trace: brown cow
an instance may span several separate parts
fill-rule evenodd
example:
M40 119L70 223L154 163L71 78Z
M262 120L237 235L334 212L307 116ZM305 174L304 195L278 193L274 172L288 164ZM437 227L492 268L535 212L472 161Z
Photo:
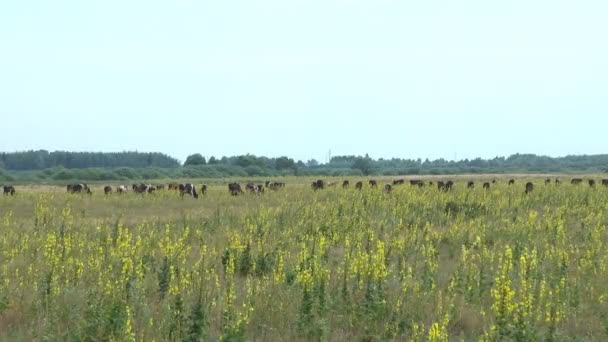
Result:
M342 184L342 187L345 189L349 187L350 183L348 180L344 180Z
M361 190L363 185L363 182L362 181L358 181L355 185L355 187L357 190Z
M608 179L602 179L602 185L604 186L608 186Z
M205 195L207 191L208 187L208 185L206 184L202 184L200 190L201 188L201 194Z
M106 195L111 194L113 190L111 186L105 186L104 189L104 194Z
M550 178L547 178L545 181L545 185L548 185L552 183L550 182L552 182Z
M405 180L403 179L395 179L397 180L393 180L393 185L397 185L404 184Z
M373 188L377 188L377 181L373 179L371 180L369 180L369 185Z
M391 184L385 184L384 189L385 192L387 193L391 193L392 189L392 188Z
M587 181L589 182L588 183L590 187L595 187L595 180L591 179Z
M515 184L515 180L514 179L510 179L508 182L508 185L514 185Z
M474 181L468 181L467 186L468 189L470 189L474 188Z
M490 182L484 182L483 185L483 189L489 190L490 188Z
M232 196L236 196L242 193L243 193L243 191L240 184L235 182L236 183L229 183L228 186L229 191Z
M582 183L583 179L581 178L574 178L572 179L571 180L571 184L574 185L580 185L578 184Z

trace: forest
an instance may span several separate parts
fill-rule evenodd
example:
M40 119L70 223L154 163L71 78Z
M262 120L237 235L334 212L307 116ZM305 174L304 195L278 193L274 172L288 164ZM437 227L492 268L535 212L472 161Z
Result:
M334 156L325 164L311 158L305 162L284 156L275 158L249 154L243 155L205 158L201 153L192 154L182 163L177 159L163 153L133 152L75 152L40 150L8 153L4 152L0 153L0 182L53 182L76 181L133 180L191 178L262 177L297 176L374 176L465 174L502 173L608 173L608 154L594 155L576 155L561 157L552 157L529 154L515 154L508 157L465 159L456 161L443 159L430 160L393 158L389 159L375 159L368 156Z

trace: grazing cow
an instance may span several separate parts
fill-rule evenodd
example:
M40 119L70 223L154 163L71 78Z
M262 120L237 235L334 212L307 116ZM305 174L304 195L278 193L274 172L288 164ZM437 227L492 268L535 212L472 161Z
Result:
M595 187L595 180L591 179L587 181L589 182L588 183L590 187Z
M559 179L555 179L555 184L560 184L560 180Z
M207 191L208 187L208 185L206 184L202 184L200 190L201 188L201 194L205 195Z
M514 179L510 179L508 182L508 185L514 185L515 184L515 180Z
M163 184L159 184L155 186L157 190L163 190L165 189L165 185Z
M608 179L602 179L602 184L603 186L607 186L608 188Z
M316 191L316 190L323 189L324 189L325 184L323 180L316 180L318 181L313 181L311 185L312 189Z
M240 184L235 182L236 183L229 183L228 185L228 189L230 193L232 196L236 196L242 193L243 193L243 191Z
M393 185L397 185L404 184L405 182L405 180L403 179L395 179L397 180L393 180Z
M112 188L111 186L105 186L104 189L104 194L106 195L111 194L113 189Z
M534 186L532 182L527 182L525 186L525 194L527 194L533 191Z
M180 194L182 198L186 194L190 195L196 199L199 197L194 184L190 183L186 183L184 184L180 184L179 186L180 190Z
M157 189L157 187L153 185L148 184L147 187L147 191L148 193L152 193L156 191Z
M69 184L67 187L67 191L70 193L86 193L90 195L92 193L89 187L85 184Z
M467 188L470 189L474 188L474 181L468 181L467 184Z
M437 184L438 190L444 190L445 188L445 183L442 181L438 181Z
M264 188L261 184L251 183L251 182L246 184L245 189L250 192L255 194L259 194L264 192Z
M490 182L484 182L483 185L483 189L488 190L490 189Z
M550 182L552 182L550 178L547 178L545 181L545 185L548 185L552 183Z
M350 183L348 180L344 180L342 184L342 187L345 189L349 187Z
M492 184L496 183L498 181L496 179L492 179Z
M117 187L117 192L119 193L123 193L128 192L128 187L124 185L121 185Z
M138 184L133 184L132 186L132 190L136 193L144 194L144 193L148 192L152 192L155 190L150 191L150 186L146 184L142 183Z
M411 186L412 186L416 185L420 187L423 186L424 186L424 182L422 180L414 179L409 181Z
M579 178L574 178L572 179L571 180L571 184L576 185L580 185L578 184L582 183L583 179Z
M358 190L362 190L363 184L363 182L362 181L358 181L355 185L355 188Z
M168 186L168 190L179 190L179 184L177 183L169 183Z
M453 190L452 189L454 185L454 182L452 180L448 180L445 184L445 191Z
M433 185L435 184L431 181L428 182L429 187L435 186Z
M392 188L391 184L385 184L384 189L385 192L387 193L391 193L392 189Z
M5 195L9 195L13 196L15 194L15 190L14 186L10 186L11 185L7 186L3 186L3 194Z
M373 188L377 188L377 181L373 179L371 180L369 180L369 185Z

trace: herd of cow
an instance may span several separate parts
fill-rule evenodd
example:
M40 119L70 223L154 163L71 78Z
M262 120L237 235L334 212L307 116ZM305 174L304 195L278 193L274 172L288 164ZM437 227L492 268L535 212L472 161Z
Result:
M312 182L311 186L314 191L318 190L337 185L337 182L334 181L326 183L321 179ZM438 190L447 192L451 190L455 183L451 179L446 181L437 181L437 186ZM407 183L405 179L398 179L393 180L392 184L388 183L384 185L384 191L388 193L392 191L394 186L395 186ZM427 182L418 179L409 180L410 185L414 186L423 187L427 186ZM534 183L528 181L525 185L525 194L532 192L534 188ZM484 190L489 190L492 184L498 181L494 179L490 182L484 182L482 186ZM581 178L571 178L571 184L576 185L582 184L584 180ZM378 185L377 180L372 179L368 181L370 188L377 188ZM548 177L545 181L546 185L554 182L557 184L561 183L559 179L552 180ZM359 181L355 183L355 188L360 191L363 187L363 181ZM467 181L467 189L472 189L475 185L475 181ZM351 185L349 180L344 180L342 184L342 188L347 188ZM590 187L594 187L596 183L594 179L589 179L588 183ZM608 179L602 179L602 185L608 187ZM507 184L510 186L515 184L515 179L510 179ZM428 181L428 186L436 186L432 181Z
M114 192L121 194L131 191L141 194L150 193L160 190L168 189L179 192L181 196L188 195L198 199L199 194L195 185L191 183L171 183L167 185L163 184L150 184L138 183L129 187L125 185L119 185L114 188L110 185L104 187L104 193L108 195ZM276 190L285 187L285 183L281 182L266 181L265 183L247 183L243 189L240 183L228 183L228 190L231 195L236 196L245 192L256 194L264 193L265 188ZM67 184L67 193L80 193L93 194L88 185L83 183L76 184ZM314 191L337 185L336 181L326 182L320 179L312 182L311 186ZM451 190L455 183L451 180L445 181L437 181L437 185L438 190L447 192ZM407 183L405 179L396 179L391 183L384 184L384 191L390 193L395 186ZM409 180L409 185L414 186L422 187L429 186L436 186L432 181L425 181L417 179ZM16 193L14 185L5 185L3 188L3 194L12 196ZM525 193L527 194L533 191L535 185L531 182L525 183ZM494 179L490 182L483 182L483 189L489 190L492 184L498 181ZM577 186L585 181L581 178L573 178L570 183ZM378 184L377 180L372 179L367 182L371 188L377 188ZM201 194L205 195L208 188L208 184L202 184L199 189ZM560 183L559 179L548 179L545 180L545 184ZM355 189L360 190L363 188L363 182L359 181L355 183ZM342 187L346 189L351 185L349 180L342 181ZM467 181L467 188L471 189L475 187L475 181ZM587 182L591 188L597 184L594 179L588 179ZM608 179L602 179L601 184L608 187ZM510 179L507 185L515 185L515 179Z

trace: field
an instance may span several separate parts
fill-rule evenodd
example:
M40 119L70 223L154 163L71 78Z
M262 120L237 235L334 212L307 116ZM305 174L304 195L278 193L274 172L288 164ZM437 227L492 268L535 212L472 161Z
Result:
M89 341L243 341L388 341L497 341L608 341L608 187L570 184L564 176L561 184L546 184L539 178L519 179L510 187L504 177L484 191L478 178L474 189L466 189L466 177L451 177L457 182L452 192L439 192L436 187L395 186L391 194L383 192L384 179L375 190L365 184L362 191L354 190L354 178L348 190L339 186L313 192L306 178L289 178L286 188L257 195L230 196L224 181L211 181L208 193L197 200L165 190L154 194L103 195L102 184L95 184L92 196L66 193L64 187L33 185L18 188L16 196L0 196L0 341L52 340ZM524 195L524 183L534 180L534 191Z

